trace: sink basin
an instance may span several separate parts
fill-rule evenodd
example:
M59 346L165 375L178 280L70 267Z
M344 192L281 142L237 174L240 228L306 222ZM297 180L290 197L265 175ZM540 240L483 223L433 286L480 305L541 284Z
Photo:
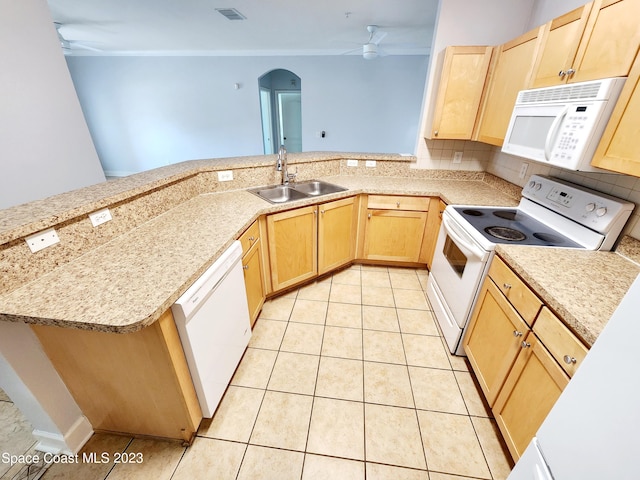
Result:
M249 189L248 191L272 203L282 203L344 191L348 189L330 183L316 180L311 180L298 183L294 183L287 185L276 185Z
M342 187L326 182L315 180L308 181L294 184L291 186L298 191L306 193L307 195L314 196L322 195L339 192L347 190L346 188Z
M282 203L307 198L307 194L296 190L286 185L277 185L269 187L264 187L250 190L250 192L255 194L264 199L272 203Z

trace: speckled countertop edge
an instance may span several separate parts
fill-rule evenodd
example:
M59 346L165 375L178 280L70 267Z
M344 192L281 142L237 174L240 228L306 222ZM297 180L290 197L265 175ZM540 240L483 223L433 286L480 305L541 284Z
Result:
M410 194L441 197L454 203L516 205L515 200L481 181L433 180L381 177L336 176L322 179L347 187L348 191L289 203L285 205L273 205L244 190L200 195L93 250L74 261L64 265L0 298L0 320L124 333L138 330L156 321L179 297L258 216L363 193Z
M193 160L178 163L101 183L20 205L0 210L0 244L11 241L79 216L87 214L105 207L205 172L229 169L247 168L274 165L277 155L259 155L254 156ZM406 162L415 162L415 156L398 154L342 152L305 152L305 153L288 153L288 160L291 165L313 162L347 159Z
M640 266L615 252L590 251L578 249L548 248L506 245L497 245L496 252L543 300L585 344L591 346L606 324L634 280L640 272ZM638 241L629 237L624 241L631 244Z

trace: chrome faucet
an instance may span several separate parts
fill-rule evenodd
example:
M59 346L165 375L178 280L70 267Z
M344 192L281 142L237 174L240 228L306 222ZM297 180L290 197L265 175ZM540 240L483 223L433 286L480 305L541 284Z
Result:
M281 145L279 149L278 154L276 168L277 171L282 171L282 185L287 185L290 181L294 181L297 174L298 173L290 174L288 172L287 155L287 151L284 145Z

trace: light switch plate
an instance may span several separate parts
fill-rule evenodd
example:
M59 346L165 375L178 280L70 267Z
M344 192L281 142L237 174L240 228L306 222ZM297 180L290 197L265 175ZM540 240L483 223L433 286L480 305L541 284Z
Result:
M350 167L357 167L358 165L358 160L352 159L348 159L347 162L347 166Z
M229 181L233 180L233 172L232 170L228 170L226 171L219 171L217 172L218 176L218 181Z
M32 252L35 253L43 249L60 242L58 235L54 228L52 228L33 234L25 238L27 244Z
M96 227L113 219L108 208L105 208L98 211L89 214L89 217L93 226Z
M462 161L463 156L463 152L454 152L453 159L452 163L457 164L461 163Z

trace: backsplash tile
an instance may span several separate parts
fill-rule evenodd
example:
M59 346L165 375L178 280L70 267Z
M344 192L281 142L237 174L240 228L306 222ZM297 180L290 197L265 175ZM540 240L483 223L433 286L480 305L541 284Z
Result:
M416 167L420 168L450 170L484 171L492 155L493 147L484 143L462 140L433 140L421 139L419 143L416 155L417 159ZM462 163L453 163L454 152L463 152Z

